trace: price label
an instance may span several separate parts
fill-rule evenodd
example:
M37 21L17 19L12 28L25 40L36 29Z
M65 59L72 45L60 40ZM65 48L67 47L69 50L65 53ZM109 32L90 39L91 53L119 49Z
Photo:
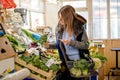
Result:
M53 59L49 59L46 63L45 65L49 67L53 64L54 64L55 61Z

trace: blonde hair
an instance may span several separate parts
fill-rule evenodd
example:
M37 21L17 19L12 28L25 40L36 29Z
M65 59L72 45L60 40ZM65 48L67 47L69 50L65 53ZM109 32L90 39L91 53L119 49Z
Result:
M75 10L72 6L68 5L66 5L62 7L58 12L58 17L61 13L62 18L64 21L65 25L63 25L65 29L65 26L69 27L68 28L68 32L69 36L71 36L73 31L73 24L74 18L75 18L82 22L82 23L86 23L86 21L82 18L78 17L78 16L75 12Z

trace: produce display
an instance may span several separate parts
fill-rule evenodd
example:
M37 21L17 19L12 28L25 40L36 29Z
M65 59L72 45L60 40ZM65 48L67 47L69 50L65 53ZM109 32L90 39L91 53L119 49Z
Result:
M32 55L30 56L24 55L20 56L22 57L18 57L23 60L28 64L31 64L36 67L40 69L48 72L49 70L53 70L55 72L60 69L60 65L59 64L55 64L56 61L60 62L57 60L57 59L51 56L48 57L48 56ZM46 63L51 59L53 60L53 64L52 62L48 64L50 64L50 67L49 65L48 67Z
M47 35L45 34L37 35L25 29L22 29L21 27L22 35L25 35L25 40L24 37L21 41L21 38L16 38L15 36L11 35L5 35L9 40L10 41L12 46L17 53L18 53L19 57L19 59L20 59L26 62L26 64L31 64L37 68L44 71L49 72L51 69L53 72L57 72L60 68L60 64L61 62L59 58L58 51L57 49L46 49L44 45L47 44ZM91 67L92 64L86 60L85 59L81 59L73 62L73 67L70 68L70 72L72 76L77 77L88 76L90 75L90 71L89 71ZM93 46L89 46L90 56L93 60L95 64L93 71L92 70L93 74L98 74L96 72L94 73L94 69L95 70L99 69L102 65L104 63L107 61L107 58L102 55L102 54L98 52L97 47ZM34 71L31 71L31 73L36 74ZM23 52L20 54L19 56L19 52ZM18 35L19 37L19 34Z
M26 68L30 69L30 71L32 75L31 77L35 77L36 80L42 80L47 79L47 80L52 78L55 74L60 68L60 66L61 62L59 58L58 51L56 49L50 50L51 49L46 49L44 46L45 43L47 43L47 34L38 34L22 28L20 28L19 31L11 32L13 34L8 34L8 33L3 37L7 37L9 40L11 44L11 45L15 51L17 55L15 61L15 66L17 66L16 70L17 69L18 70L22 68ZM37 69L38 69L38 71L34 70ZM13 29L12 31L14 31ZM17 33L18 32L20 33Z
M45 79L46 77L44 76L50 77L51 79L53 75L54 76L57 71L61 68L60 65L61 62L60 59L59 59L56 57L54 57L50 55L46 54L46 52L39 50L39 55L33 54L26 52L25 53L18 56L18 58L25 62L26 63L26 67L30 65L35 66L32 68L35 68L39 70L42 70L42 72L44 71L45 72L43 73L37 73L35 71L31 71L31 73L36 75L40 77ZM46 75L44 73L47 73L50 75L51 76L47 76L47 74ZM50 74L50 71L52 71L52 74ZM17 66L21 66L21 67L23 66L19 65ZM25 65L24 63L23 65Z

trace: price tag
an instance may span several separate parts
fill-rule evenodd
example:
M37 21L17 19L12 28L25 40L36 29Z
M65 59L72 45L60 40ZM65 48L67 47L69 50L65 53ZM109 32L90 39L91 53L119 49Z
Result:
M53 59L49 59L46 63L45 65L49 67L53 64L54 64L55 61Z

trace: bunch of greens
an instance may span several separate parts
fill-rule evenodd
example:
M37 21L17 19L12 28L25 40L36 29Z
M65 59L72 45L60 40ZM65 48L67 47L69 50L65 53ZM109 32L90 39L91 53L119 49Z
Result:
M47 42L47 35L45 34L46 35L41 35L41 37L39 41L37 42L40 43L42 45Z
M76 77L79 77L84 75L88 75L88 72L89 68L91 65L88 61L84 59L81 59L73 62L73 66L70 70L70 73Z
M91 66L90 65L88 61L84 59L79 59L81 60L78 60L74 62L73 61L73 66L77 68L79 68L83 70L87 69Z
M91 57L94 58L99 58L104 64L107 60L107 58L102 54L98 52L93 52L95 53L90 53Z
M28 30L21 28L23 29L21 29L24 34L31 40L33 41L31 42L37 42L37 40L33 37L31 32L27 31Z
M23 31L29 39L33 42L40 43L42 46L47 40L47 35L45 34L41 35L40 39L38 40L33 37L31 32L27 31L26 29L22 29L22 33Z
M58 64L52 64L50 67L46 66L46 62L47 62L49 58L45 57L41 58L41 56L39 55L31 55L33 56L22 55L20 58L26 62L27 64L31 64L36 67L43 70L48 72L49 70L53 70L54 72L60 69L60 65ZM51 56L51 58L52 58L52 57Z
M90 56L93 58L99 58L104 64L107 60L107 58L102 54L98 51L97 47L93 46L91 46L90 48L89 46Z
M13 48L16 52L24 52L27 47L28 46L24 44L18 40L14 37L10 35L5 35L5 37L7 37L11 44Z

